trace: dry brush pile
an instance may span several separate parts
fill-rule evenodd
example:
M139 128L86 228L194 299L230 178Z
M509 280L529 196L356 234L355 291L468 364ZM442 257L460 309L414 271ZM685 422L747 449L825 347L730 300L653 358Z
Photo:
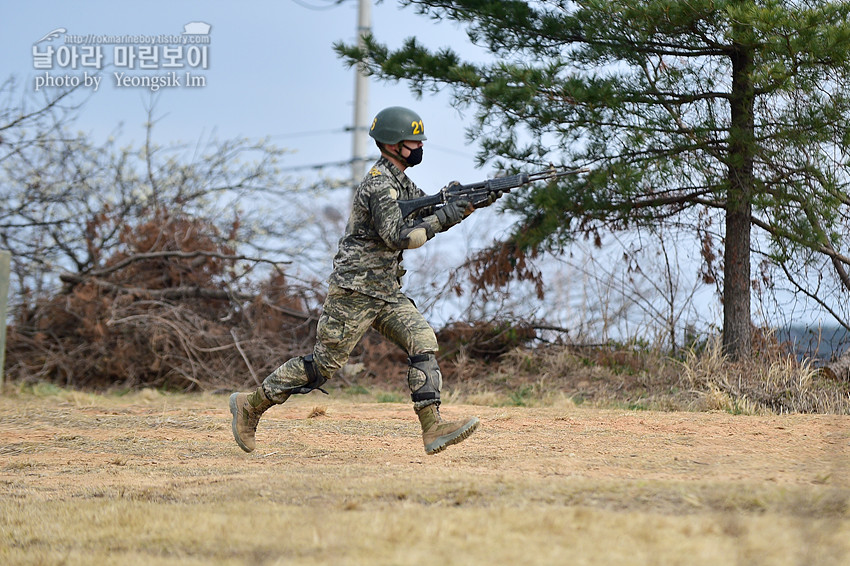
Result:
M249 289L236 274L244 260L210 233L216 230L200 220L165 216L135 228L124 228L121 250L97 263L99 268L76 274L62 274L63 288L50 298L19 306L9 327L6 372L9 379L23 381L48 381L81 388L134 387L158 387L181 390L213 390L259 379L282 357L306 350L312 342L315 314L308 307L316 289L290 286L282 270L275 270L262 282Z

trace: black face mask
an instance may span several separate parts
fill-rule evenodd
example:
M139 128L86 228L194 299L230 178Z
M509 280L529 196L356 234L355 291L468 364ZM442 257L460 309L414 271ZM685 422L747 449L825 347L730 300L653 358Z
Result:
M408 148L411 154L405 159L408 166L412 167L422 162L423 156L423 147L419 147L415 149Z

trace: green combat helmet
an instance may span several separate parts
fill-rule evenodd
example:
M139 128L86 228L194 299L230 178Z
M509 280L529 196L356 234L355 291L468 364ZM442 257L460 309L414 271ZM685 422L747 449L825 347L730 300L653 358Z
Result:
M427 139L424 132L424 125L418 114L406 108L397 106L387 108L379 112L374 119L369 134L372 138L381 143L391 145L396 144L404 140L416 140L423 141Z

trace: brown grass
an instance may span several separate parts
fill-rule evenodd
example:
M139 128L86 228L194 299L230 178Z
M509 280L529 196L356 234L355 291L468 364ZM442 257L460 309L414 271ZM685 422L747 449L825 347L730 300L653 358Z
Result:
M41 386L29 391L7 389L0 399L0 562L7 564L547 564L653 564L842 565L850 560L850 424L843 415L735 415L724 412L663 412L577 407L566 400L543 407L444 405L445 417L477 413L483 425L470 439L436 456L425 456L410 403L375 403L374 394L348 395L338 391L317 406L315 395L301 396L269 411L260 423L257 452L245 455L232 441L226 395L167 395L151 390L125 395L97 395Z
M516 348L500 356L496 362L488 362L460 353L444 364L452 399L490 405L545 406L564 404L586 404L596 407L622 407L641 410L685 411L706 411L721 410L736 414L782 414L787 413L850 414L850 382L833 379L816 368L807 360L799 361L777 348L766 349L748 363L731 363L722 356L719 344L712 340L703 349L686 351L678 360L649 349L623 346Z

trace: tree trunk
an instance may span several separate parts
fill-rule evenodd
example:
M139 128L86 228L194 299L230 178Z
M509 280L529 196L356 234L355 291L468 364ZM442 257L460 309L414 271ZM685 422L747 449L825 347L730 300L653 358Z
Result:
M724 314L723 335L723 351L731 360L743 360L751 355L750 263L750 210L748 205L745 210L728 210L726 217L726 240L724 257L725 261L723 299Z
M752 79L753 61L752 49L739 43L734 43L732 53L732 87L730 99L731 119L729 141L729 170L725 235L723 304L724 308L723 341L723 351L731 360L743 360L750 356L752 347L750 294L751 290L750 243L751 217L751 202L754 185L754 96Z

